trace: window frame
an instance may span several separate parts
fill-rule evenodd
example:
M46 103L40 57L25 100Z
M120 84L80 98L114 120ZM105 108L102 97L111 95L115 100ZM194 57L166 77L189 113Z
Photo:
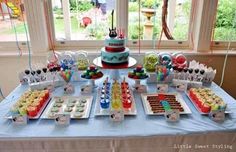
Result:
M18 49L15 39L13 40L15 41L0 41L0 54L1 52L5 52L7 51L12 53L14 51L15 53L17 49L18 51ZM26 41L18 41L18 44L21 50L25 50L27 48L26 44L27 45Z
M217 50L228 49L235 49L236 47L236 40L231 40L233 41L229 40L230 41L222 40L214 40L214 36L213 33L214 35L213 30L215 29L212 29L212 38L213 40L211 42L211 49ZM216 3L217 3L217 5L215 9L216 10L214 16L215 14L215 18L213 22L216 22L217 18L216 18L217 16L218 0L213 2ZM213 28L215 28L214 26Z
M51 35L53 35L53 42L55 46L55 49L63 50L66 49L76 49L74 48L81 49L98 49L104 46L104 40L57 40L56 38L54 24L52 6L52 2L53 1L49 0L48 7L49 5L49 11ZM128 33L128 18L129 14L128 9L128 5L129 1L127 0L117 0L116 5L116 22L117 20L116 27L119 28L124 29L125 33ZM176 48L181 49L188 49L190 48L189 39L189 35L187 41L173 40L161 40L160 50L161 49L172 48L172 49ZM154 40L141 40L141 42L142 48L149 49L157 49L158 41L158 40L152 41ZM127 42L126 46L130 48L137 49L139 45L138 44L138 40L127 40ZM191 21L191 15L190 17L189 24ZM192 11L192 6L190 11L191 13Z
M41 53L49 50L49 46L46 28L45 24L45 20L43 12L43 0L24 0L24 6L27 20L28 30L29 42L30 48L32 53L37 54L41 54ZM2 54L11 53L18 53L17 51L18 49L16 45L16 41L8 42L3 42L0 42L0 56L2 51L4 53ZM27 41L19 41L20 48L22 49L22 53L28 53L28 50Z
M173 49L177 50L181 49L188 50L192 50L195 52L209 52L212 50L226 50L228 47L229 41L212 41L212 36L214 17L213 17L217 12L217 0L200 0L196 1L192 0L191 14L193 9L193 2L197 3L196 4L195 15L194 20L190 17L190 22L193 22L193 27L189 26L189 30L188 35L193 30L193 40L190 41L190 34L188 37L188 41L168 41L162 40L160 48L157 48L158 41L148 40L142 40L141 43L142 49L151 49L155 50L160 49ZM51 4L51 0L24 0L25 7L28 26L28 31L30 38L30 42L33 54L39 54L44 53L52 49L49 44L49 42L44 12L43 2L46 1L50 9L49 8L50 27L50 31L53 37L54 46L56 50L81 49L91 49L94 51L99 50L104 44L104 40L83 40L61 41L57 41L55 36L52 9ZM122 18L122 20L117 20L116 28L123 28L126 32L128 29L128 0L117 0L116 8L116 12L117 17ZM0 42L0 54L2 52L6 53L10 51L17 53L16 41L10 42ZM134 49L138 49L138 40L127 40L127 47ZM22 50L27 51L26 41L20 41L19 44ZM231 41L231 47L236 49L236 41ZM192 45L192 41L194 42Z

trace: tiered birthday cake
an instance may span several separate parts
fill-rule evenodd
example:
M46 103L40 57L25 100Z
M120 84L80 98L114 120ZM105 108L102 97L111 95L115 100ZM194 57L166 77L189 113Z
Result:
M119 30L117 35L116 28L113 28L113 13L115 12L112 12L112 28L108 30L110 31L109 36L109 37L105 39L105 48L104 46L101 50L101 59L103 63L111 65L115 65L128 63L129 55L129 50L126 46L125 48L125 41L124 34L120 31Z

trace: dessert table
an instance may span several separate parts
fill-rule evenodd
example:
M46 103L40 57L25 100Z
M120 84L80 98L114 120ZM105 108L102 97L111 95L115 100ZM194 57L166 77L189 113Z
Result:
M182 94L183 98L192 111L192 115L181 115L180 121L174 123L167 122L163 116L147 116L144 111L140 93L134 93L135 100L137 108L137 116L126 116L124 122L111 122L108 117L97 117L93 114L95 110L96 88L93 94L94 99L89 119L79 120L71 120L71 125L64 127L56 126L54 120L30 120L26 126L13 125L11 121L4 118L5 115L16 100L28 89L28 85L20 85L7 96L0 104L0 152L25 152L32 151L49 152L47 151L60 152L65 151L69 152L82 151L113 152L126 151L130 152L149 151L209 151L228 151L232 152L236 150L236 101L217 85L213 82L211 88L215 93L223 98L228 104L232 113L228 114L225 121L221 123L214 122L208 118L210 117L199 114L186 95ZM74 82L75 90L74 96L80 96L80 86L87 82ZM63 96L63 87L58 87L52 94L52 96ZM155 92L155 84L147 84L148 92ZM96 81L97 85L103 82L110 70L104 70L105 77ZM127 75L128 70L120 70L121 76ZM127 78L131 85L135 82ZM175 91L172 87L170 93Z

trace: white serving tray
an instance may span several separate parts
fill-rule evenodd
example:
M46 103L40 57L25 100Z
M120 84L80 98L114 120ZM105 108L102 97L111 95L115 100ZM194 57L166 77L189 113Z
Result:
M85 119L89 118L90 113L93 100L93 96L83 96L83 95L78 97L72 96L65 96L57 97L53 97L51 101L43 113L41 117L43 119L54 119L56 118L52 117L49 116L51 108L52 108L54 103L55 103L55 99L61 98L66 101L62 104L62 108L65 108L67 103L68 103L68 101L72 99L76 100L76 104L79 100L84 99L88 100L87 101L85 105L85 109L82 116L80 117L75 117L74 115L74 111L75 107L73 107L73 111L69 114L71 114L71 119ZM60 111L59 113L61 113Z
M142 101L145 112L148 115L163 115L166 113L162 112L164 113L153 113L153 110L152 112L151 107L148 101L147 100L147 96L154 96L158 95L158 93L154 93L150 94L148 93L145 93L141 94ZM192 113L190 109L186 103L183 99L181 95L182 94L176 93L162 93L160 94L174 95L176 96L176 100L180 103L184 110L183 112L180 112L180 114L190 114Z
M101 88L98 89L97 97L95 105L95 116L106 116L110 115L110 110L111 104L110 102L109 108L105 109L102 109L100 105L100 104ZM133 94L131 90L130 89L131 95L132 104L130 109L124 109L123 107L124 115L137 115L137 110Z
M44 110L50 101L51 99L49 96L49 98L44 104L41 108L37 115L34 117L32 117L28 116L29 119L39 119ZM12 117L13 113L9 110L9 111L5 116L6 119L12 119Z
M185 93L191 102L197 110L201 115L207 115L210 113L205 113L201 111L201 110L197 105L191 98L189 95L189 91L185 92ZM228 114L232 112L227 108L229 107L226 107L225 114Z

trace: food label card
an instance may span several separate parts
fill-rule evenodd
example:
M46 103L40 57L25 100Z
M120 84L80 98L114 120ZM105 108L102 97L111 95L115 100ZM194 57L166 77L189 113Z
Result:
M93 90L93 89L92 85L85 85L81 86L81 93L84 94L91 94Z
M66 126L70 124L70 120L71 120L70 114L57 114L55 118L55 124L59 126Z
M148 77L146 81L148 82L146 83L156 83L157 81L157 74L155 73L149 73L149 79Z
M168 91L168 84L157 84L157 93L167 93Z
M176 90L180 92L186 92L187 90L187 83L180 83L176 85Z
M23 73L25 72L21 72L20 74L19 72L18 78L19 76L20 83L23 85L28 84L28 80L25 74Z
M27 115L23 115L23 116L19 114L14 115L12 117L12 121L14 125L27 125L28 119Z
M146 93L147 92L147 88L146 85L141 85L139 84L134 86L134 91L140 93Z
M211 111L209 114L210 119L212 119L214 121L219 122L223 122L225 119L225 110L213 110L215 111Z
M169 110L165 111L165 115L166 121L171 122L175 122L179 121L180 117L180 115L179 110L175 109L171 110Z
M110 120L114 122L120 122L124 120L124 112L121 110L111 110L110 113Z
M194 81L192 81L188 83L188 88L201 88L202 86L202 82Z

